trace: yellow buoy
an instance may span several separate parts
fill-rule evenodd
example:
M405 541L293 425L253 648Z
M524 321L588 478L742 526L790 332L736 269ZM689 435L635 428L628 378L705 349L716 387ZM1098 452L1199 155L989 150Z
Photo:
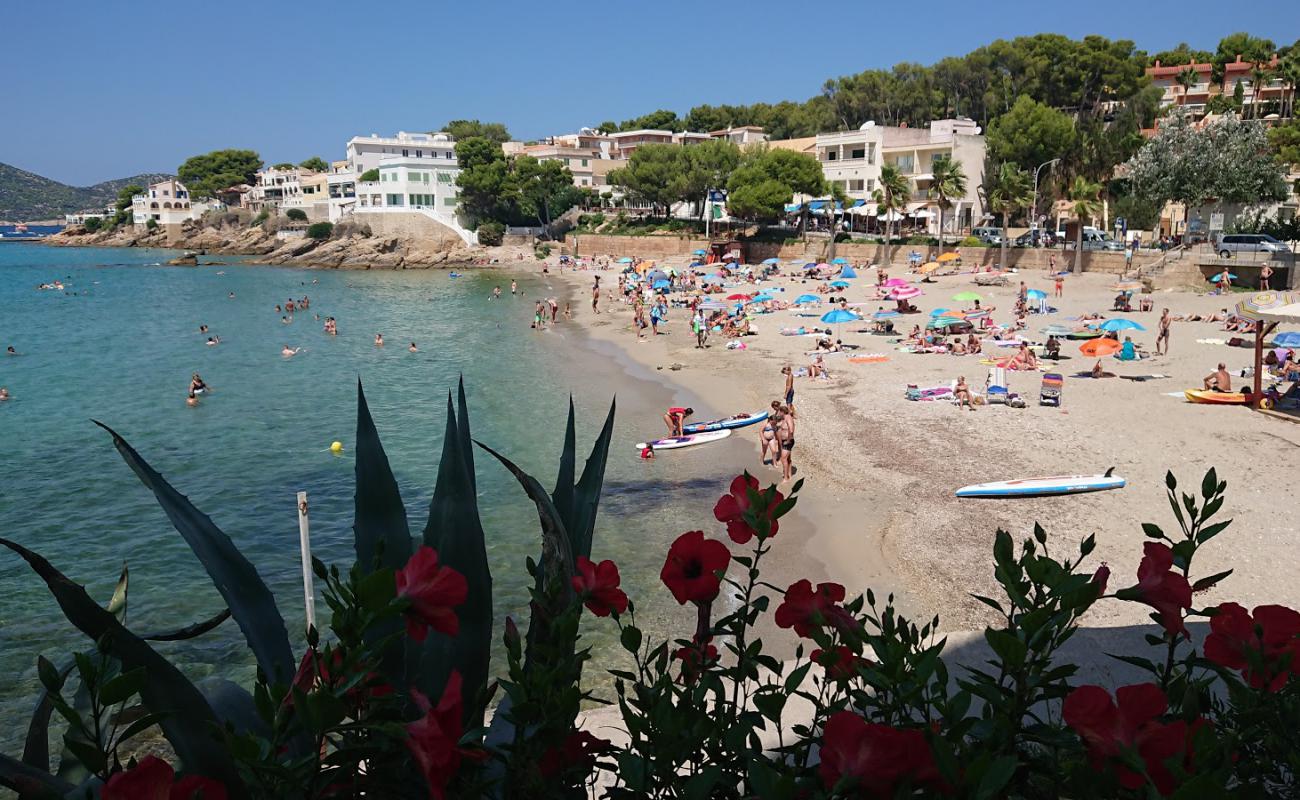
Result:
M342 442L338 441L333 441L329 448L331 452L337 454L343 452L343 446Z

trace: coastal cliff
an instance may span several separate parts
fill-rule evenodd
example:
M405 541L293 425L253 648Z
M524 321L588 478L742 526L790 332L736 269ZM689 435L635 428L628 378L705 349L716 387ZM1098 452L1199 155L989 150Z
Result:
M91 232L80 226L72 226L44 240L47 244L57 246L122 247L151 247L181 249L206 253L251 256L256 263L348 269L424 269L467 265L484 257L485 250L467 246L451 237L431 238L406 235L375 235L368 226L347 222L336 225L330 239L315 240L299 233L280 233L275 226L242 222L229 216L215 220L184 223L178 230L164 231L161 227L151 231L128 228L111 231Z

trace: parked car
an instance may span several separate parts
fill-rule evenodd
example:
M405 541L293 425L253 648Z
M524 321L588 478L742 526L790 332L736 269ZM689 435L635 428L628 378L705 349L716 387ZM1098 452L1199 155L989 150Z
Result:
M1082 250L1087 251L1122 251L1126 248L1123 243L1116 240L1110 236L1095 229L1085 228L1082 237ZM1066 249L1074 249L1075 241L1071 239L1066 242Z
M1230 258L1239 253L1264 253L1271 255L1291 252L1288 245L1267 234L1226 234L1221 237L1215 245L1216 250L1221 258Z
M1013 246L1021 248L1030 247L1052 247L1056 240L1051 231L1044 229L1035 229L1026 232L1017 237L1013 241Z
M972 229L971 235L977 238L982 242L989 245L1000 245L1002 241L1002 229L998 227L981 226Z

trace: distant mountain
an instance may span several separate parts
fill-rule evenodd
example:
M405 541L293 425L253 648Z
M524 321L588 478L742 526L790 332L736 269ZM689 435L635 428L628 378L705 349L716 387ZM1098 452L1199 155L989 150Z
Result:
M145 174L103 182L87 187L74 187L0 162L0 220L17 221L60 219L66 213L102 207L114 201L120 188L133 183L144 186L173 176L162 174Z

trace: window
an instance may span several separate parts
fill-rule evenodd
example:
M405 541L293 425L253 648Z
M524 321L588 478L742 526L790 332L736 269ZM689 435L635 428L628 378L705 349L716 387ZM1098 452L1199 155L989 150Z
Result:
M391 206L403 206L403 195L399 194L386 194L386 205Z
M440 183L445 183L449 184L453 182L453 176L449 173L441 171L437 173L437 181Z
M874 192L876 185L875 179L867 179L865 188L867 192Z
M458 198L454 196L444 198L443 205L452 207L456 206L458 202Z
M589 160L585 158L581 160L581 166L584 167L588 167L589 165Z
M408 149L403 148L405 149L402 149L402 156L404 157L408 157L409 153Z
M422 150L418 149L414 152L416 152L416 157L421 159L422 155Z
M826 161L835 161L839 158L837 152L829 149L826 153Z
M861 159L865 158L866 152L864 148L856 148L851 151L851 159Z
M872 142L868 144L867 160L869 164L875 164L876 158L875 144L876 143Z
M914 172L914 157L910 155L905 156L899 156L895 163L896 168L901 172L906 174Z
M848 183L848 188L850 191L861 192L864 187L864 181L861 179L851 179Z

